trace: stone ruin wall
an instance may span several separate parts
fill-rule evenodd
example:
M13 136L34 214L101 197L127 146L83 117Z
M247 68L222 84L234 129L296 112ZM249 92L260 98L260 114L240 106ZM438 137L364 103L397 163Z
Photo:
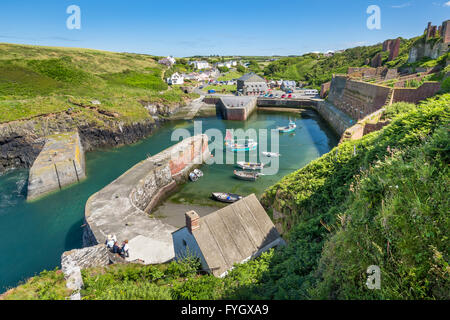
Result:
M418 88L397 88L394 90L392 102L407 102L416 104L421 101L427 98L434 96L441 88L440 83L436 82L426 82Z
M376 111L386 104L392 88L372 84L364 82L351 80L343 76L335 76L332 81L329 97L329 101L333 103L337 108L353 118L354 119L361 119Z

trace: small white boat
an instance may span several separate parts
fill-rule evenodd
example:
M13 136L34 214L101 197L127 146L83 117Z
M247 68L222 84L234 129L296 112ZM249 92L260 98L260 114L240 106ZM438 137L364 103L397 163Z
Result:
M239 179L249 181L256 181L259 177L261 175L260 173L252 172L240 171L234 170L234 176Z
M193 182L195 182L200 178L193 172L192 171L189 175L189 179Z
M197 169L194 170L194 171L189 174L189 179L193 182L197 181L199 178L203 176L203 172L201 170Z
M203 176L203 172L201 170L197 169L196 169L192 172L195 173L198 177L202 177Z
M241 168L245 170L245 169L250 170L261 170L264 168L264 164L262 163L257 163L245 162L241 161L236 164Z
M262 152L263 155L267 157L277 157L281 156L281 154L273 152Z

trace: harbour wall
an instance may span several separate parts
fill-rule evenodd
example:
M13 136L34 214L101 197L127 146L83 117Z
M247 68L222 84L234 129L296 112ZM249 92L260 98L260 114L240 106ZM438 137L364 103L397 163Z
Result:
M173 226L162 222L158 219L151 218L149 214L157 204L159 199L176 186L177 182L185 180L192 169L202 164L210 155L208 144L208 137L204 135L198 135L186 139L154 156L147 159L137 164L107 186L89 198L85 208L85 227L83 233L83 246L91 246L104 242L108 234L115 234L119 241L129 240L131 260L140 260L147 264L154 263L164 263L174 258L173 243L171 233L177 229Z
M435 95L441 88L440 83L436 82L426 82L417 88L393 88L377 84L354 80L344 75L335 75L332 80L328 97L328 101L332 103L337 108L356 120L361 120L379 110L385 106L397 102L405 102L417 104L419 102Z
M83 149L78 132L70 132L66 133L49 136L41 152L34 162L29 173L27 200L33 200L45 195L53 191L58 190L65 186L78 182L85 177L85 158Z
M257 103L259 107L267 107L290 108L296 109L301 108L310 108L319 113L321 117L325 120L338 135L342 136L346 129L352 126L355 122L353 119L327 101L320 99L281 99L259 98Z
M224 119L229 120L240 121L244 121L255 111L257 104L257 99L254 97L249 97L239 96L235 97L229 96L231 97L223 97L219 99L218 105L223 115Z

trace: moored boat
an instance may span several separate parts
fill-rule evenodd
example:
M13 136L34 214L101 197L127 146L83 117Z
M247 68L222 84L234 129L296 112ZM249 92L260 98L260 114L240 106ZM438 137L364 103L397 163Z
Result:
M236 141L234 142L226 143L228 149L234 152L237 151L252 151L257 149L257 142L252 141L254 140L249 140L242 143L237 143Z
M262 163L257 163L245 162L241 161L236 164L241 168L245 170L245 169L250 170L261 170L264 168L264 164Z
M233 203L243 198L241 196L237 194L227 193L219 192L215 192L213 193L212 194L212 198L215 200L222 202L229 203Z
M201 170L197 169L196 169L189 174L189 178L192 182L196 182L199 178L203 176L203 172Z
M256 181L257 179L261 174L259 173L254 172L240 171L234 170L234 175L239 179L249 181Z
M267 157L277 157L281 156L281 154L273 152L262 152L263 155Z
M288 126L280 127L277 128L278 131L282 133L289 133L295 131L296 127L296 126L295 122L291 121L290 121Z

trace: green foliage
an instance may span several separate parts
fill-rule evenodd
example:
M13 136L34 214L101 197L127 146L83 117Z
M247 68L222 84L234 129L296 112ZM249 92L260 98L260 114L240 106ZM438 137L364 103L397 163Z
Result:
M331 80L333 74L338 73L346 73L349 67L360 67L365 65L367 61L381 51L381 45L374 45L376 46L359 47L348 49L341 53L337 53L330 57L318 56L315 54L307 54L300 57L283 58L269 64L264 70L264 74L270 78L279 79L289 79L307 83L311 86L317 88L323 83Z
M105 124L104 117L94 110L80 109L68 103L69 99L87 104L94 99L101 101L101 108L119 114L120 121L133 122L152 119L140 101L165 104L169 107L183 105L187 99L193 98L196 94L186 94L178 88L169 89L162 77L162 69L151 56L126 53L114 53L84 49L64 48L53 48L4 44L0 44L0 123L52 113L62 112L75 107L78 111L75 115L77 121ZM182 68L187 68L182 64L176 64Z
M44 270L38 275L30 279L25 283L5 293L0 299L9 300L64 300L69 296L70 292L66 287L64 277L61 271L56 270L48 271Z
M228 72L230 69L228 67L224 66L222 67L218 67L218 70L222 73Z
M445 92L450 92L450 77L448 77L444 79L441 86L442 87L442 91Z
M379 299L446 298L444 293L448 291L448 269L444 269L449 257L448 240L444 232L449 229L447 211L448 179L448 129L450 98L448 94L418 105L396 104L386 109L392 123L380 131L372 133L359 140L344 142L327 154L298 171L285 177L278 183L266 191L261 201L267 207L271 207L285 214L284 224L288 232L289 245L273 257L269 268L259 285L255 285L248 296L273 299L334 298L346 299L375 298ZM365 285L365 270L372 264L381 265L384 272L383 290L369 293ZM387 240L391 251L386 254ZM393 152L399 156L393 157Z
M245 74L243 73L247 73L247 69L243 66L240 64L238 64L236 68L236 70L240 73Z
M161 70L157 69L147 73L140 73L127 70L117 74L113 74L105 75L104 78L113 84L118 85L122 85L135 88L139 88L151 90L166 90L168 87L166 83L162 80L161 75Z
M92 78L89 74L77 68L71 63L71 59L66 56L58 59L36 60L32 60L28 62L28 66L34 71L55 80L63 82L70 84L81 84L88 81Z

